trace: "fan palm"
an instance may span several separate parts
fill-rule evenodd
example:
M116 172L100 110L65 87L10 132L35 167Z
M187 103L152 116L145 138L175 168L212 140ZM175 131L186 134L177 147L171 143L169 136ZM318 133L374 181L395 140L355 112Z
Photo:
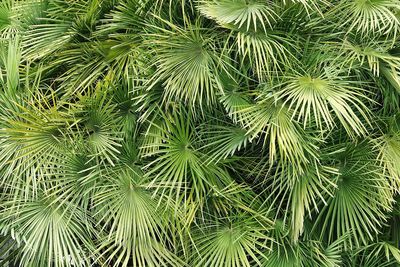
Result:
M400 182L400 2L396 0L156 0L3 0L0 4L0 266L208 266L213 267L260 266L268 267L301 266L400 266L399 204Z

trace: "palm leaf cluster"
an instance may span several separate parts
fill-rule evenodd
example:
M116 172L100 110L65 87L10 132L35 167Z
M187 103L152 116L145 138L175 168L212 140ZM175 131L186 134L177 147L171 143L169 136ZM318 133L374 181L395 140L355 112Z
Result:
M261 266L265 267L310 266L400 266L399 204L400 174L400 1L394 0L106 0L3 0L0 5L0 261L2 266L190 266L230 267Z

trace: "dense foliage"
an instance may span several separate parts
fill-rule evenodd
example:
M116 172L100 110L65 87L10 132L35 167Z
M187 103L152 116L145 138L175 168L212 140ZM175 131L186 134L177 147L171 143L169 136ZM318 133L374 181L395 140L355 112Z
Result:
M400 206L397 200L400 186L400 0L5 0L1 0L0 8L0 265L33 266L193 266L228 267L397 266L400 261Z

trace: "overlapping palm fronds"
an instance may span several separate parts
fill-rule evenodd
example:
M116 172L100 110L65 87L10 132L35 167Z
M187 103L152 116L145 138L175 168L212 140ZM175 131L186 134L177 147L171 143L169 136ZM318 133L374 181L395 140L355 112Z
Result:
M394 0L167 0L3 0L0 4L0 266L145 266L276 267L319 266L400 266L399 203L400 179L400 0Z

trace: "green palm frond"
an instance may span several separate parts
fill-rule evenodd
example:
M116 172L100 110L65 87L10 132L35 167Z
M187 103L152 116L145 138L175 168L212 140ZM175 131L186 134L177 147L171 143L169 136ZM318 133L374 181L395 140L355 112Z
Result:
M44 9L44 5L42 1L28 0L20 1L8 0L4 0L0 5L0 36L3 38L8 38L14 36L27 29L31 25L37 22L37 18L41 15Z
M15 33L19 31L19 23L13 18L13 14L15 9L14 4L15 6L15 2L11 0L6 0L8 1L3 1L0 6L0 32L2 37L6 37L10 35L14 35Z
M17 31L17 26L16 26L14 21L12 21L12 15L13 1L3 1L0 7L0 30L2 33L2 35L7 35L12 32Z
M371 255L373 255L377 256L382 253L384 252L388 262L392 261L393 259L398 263L400 263L400 250L395 246L387 242L380 242L376 244L369 245L369 247L373 248L373 251L371 251Z
M293 241L297 241L298 237L303 233L303 224L307 211L309 219L312 217L311 213L314 209L318 212L318 206L319 202L323 202L325 204L328 199L333 196L334 189L336 186L334 179L330 177L336 174L336 170L328 167L315 167L299 177L294 177L295 180L289 188L286 188L286 192L290 192L291 217Z
M118 127L118 119L115 115L116 111L115 107L107 97L107 95L99 91L93 93L90 97L82 97L81 102L82 108L78 108L75 112L78 119L81 125L78 133L84 138L83 143L88 144L89 151L94 156L102 155L108 163L113 164L117 160L117 156L119 153L119 147L121 147L122 136Z
M84 1L66 1L53 0L48 3L47 8L42 17L38 18L36 22L30 26L25 35L23 40L24 56L30 59L34 59L49 55L54 52L62 48L67 46L70 42L80 38L86 38L93 29L96 18L98 18L99 14L98 5L101 1L97 0L91 0L89 4Z
M196 251L192 263L195 266L229 266L233 267L240 266L261 266L261 260L265 257L265 253L269 247L269 237L267 236L263 226L253 218L247 218L244 214L227 222L221 221L211 222L211 225L203 229L199 229L194 238L195 245L193 249Z
M224 93L218 76L219 72L224 71L227 67L220 55L218 44L218 37L210 31L201 32L200 28L193 25L183 29L171 24L166 24L173 29L169 30L164 29L157 33L149 34L148 38L150 42L156 46L157 53L154 65L158 68L153 76L153 81L150 87L154 86L155 83L162 82L165 90L164 97L164 101L168 103L180 99L184 100L192 105L204 103L210 104L216 101L216 95ZM216 39L216 42L211 41Z
M37 182L41 179L43 173L47 173L49 170L60 162L63 153L71 147L69 141L68 133L70 132L70 117L65 114L62 110L58 109L55 99L49 99L38 92L32 96L31 101L38 101L34 104L23 106L17 100L9 99L3 95L1 96L3 105L2 116L2 128L0 132L1 144L0 146L2 151L1 156L2 161L1 166L4 177L2 182L4 186L14 190L20 188L13 186L22 180L26 181L26 186L32 186L33 191L37 190ZM19 193L28 193L23 190Z
M393 198L389 181L384 177L377 161L373 154L372 146L362 143L354 147L349 147L343 152L338 154L339 174L337 182L337 190L333 198L329 199L319 215L317 221L321 223L322 229L321 234L326 234L329 240L334 240L335 236L339 236L349 233L352 237L349 241L350 246L355 245L356 247L363 244L367 244L368 240L373 240L375 236L379 231L379 227L386 221L385 211L392 210Z
M167 245L171 244L169 238L159 239L160 236L166 236L167 232L165 218L157 207L157 202L147 190L148 183L139 168L125 168L117 173L113 173L108 182L102 185L100 191L95 197L95 216L99 218L103 231L106 231L101 239L97 249L99 254L98 261L106 263L121 266L128 266L132 257L134 266L182 266L182 262L169 250Z
M353 264L353 266L357 265L368 266L372 267L375 266L396 266L399 262L399 254L398 248L389 243L385 242L376 242L378 243L373 243L369 245L358 249L353 252L350 256L349 263Z
M210 127L204 126L202 131L204 135L202 139L206 144L201 148L208 150L207 154L211 156L209 160L217 162L225 159L230 156L234 155L234 153L240 150L245 148L250 142L250 137L245 129L238 127L223 125L217 125Z
M273 250L269 255L268 253L268 258L262 266L265 267L292 267L299 266L300 262L296 255L293 251L288 249L287 251L289 251L287 253L281 252L278 251L280 250Z
M108 169L105 170L97 165L95 159L89 157L82 153L82 151L73 150L64 152L62 159L58 161L56 166L49 168L48 175L48 180L52 182L52 192L48 194L61 203L67 200L69 200L74 203L80 203L81 207L87 208L91 206L91 198L99 191L96 185L100 182L100 178Z
M372 143L379 152L378 157L380 164L383 168L385 173L392 184L392 186L395 191L399 190L400 168L398 167L400 163L400 134L398 126L398 114L389 120L389 128L388 132L376 138L377 139L372 139Z
M399 19L396 14L400 8L400 1L375 0L354 0L350 1L341 1L333 11L334 16L340 16L340 21L348 25L347 31L354 31L368 37L368 34L377 34L384 35L393 34L394 38L398 34L400 23Z
M271 71L275 71L280 68L280 62L289 63L292 55L288 47L290 47L290 39L283 36L277 31L273 31L273 25L279 19L274 10L274 4L257 1L226 1L201 1L199 8L202 14L217 21L221 26L231 30L230 38L225 41L225 45L229 52L232 51L237 54L243 59L239 61L243 64L245 60L249 61L257 75L262 79L269 76ZM220 12L224 9L224 13Z
M66 44L72 39L73 33L70 29L71 24L66 21L59 19L49 19L49 20L40 24L31 26L32 29L29 31L29 35L26 36L25 45L24 49L26 54L30 55L30 58L37 58L49 54L55 50L60 48Z
M151 144L160 147L155 151L145 156L157 156L144 169L148 169L147 176L153 179L152 184L158 187L161 192L169 195L169 198L173 198L173 194L175 194L175 201L178 202L180 197L184 196L198 200L203 199L204 195L213 187L223 187L231 182L229 176L215 164L210 164L205 167L206 156L198 150L195 137L196 137L190 115L182 113L175 113L172 118L163 117L166 123L166 128L159 128L161 132L161 136L157 136L157 140L161 140L161 144Z
M316 11L321 14L322 14L321 8L331 5L329 1L321 0L314 0L310 1L306 0L284 0L283 3L290 6L291 5L302 5L306 10L308 14L315 10Z
M317 240L300 241L294 244L290 242L287 237L281 229L283 225L279 220L274 230L274 236L278 242L273 246L271 251L267 255L268 258L264 261L262 266L268 267L301 266L314 266L337 267L342 265L341 256L343 249L343 244L344 238L340 238L328 246Z
M226 112L235 124L236 123L241 120L243 120L242 113L245 109L250 107L251 105L250 99L244 94L240 92L233 92L227 91L224 96L221 97L220 100Z
M238 54L244 59L248 59L253 67L258 76L262 79L264 79L273 72L281 69L280 63L283 62L283 65L289 65L291 60L295 60L292 56L291 51L286 47L290 47L290 39L282 36L278 33L270 32L266 33L246 32L239 31L237 33L235 43Z
M240 117L239 121L251 136L251 140L263 134L264 146L268 147L269 155L269 161L271 165L278 161L284 163L289 163L294 165L301 170L303 163L308 163L310 158L316 157L315 152L315 147L312 143L314 138L307 136L295 121L291 120L291 114L289 109L280 101L276 101L268 95L267 97L255 105L251 105L238 111Z
M71 203L66 203L59 205L45 198L28 200L28 201L21 199L17 202L5 203L6 208L2 211L1 222L8 224L5 229L12 231L17 238L18 242L23 249L20 252L20 263L26 266L39 266L56 264L54 266L83 266L89 263L90 251L92 247L90 240L90 233L87 227L83 227L88 219L84 212Z
M18 39L13 40L9 42L7 46L3 47L0 51L2 52L0 56L1 56L2 65L4 66L4 74L1 68L1 75L0 82L6 94L10 97L14 94L19 86L20 82L20 72L19 68L21 59L21 52L20 43Z
M344 40L340 48L342 52L341 56L344 64L348 64L351 68L355 65L359 65L364 66L371 71L374 75L379 76L382 71L386 68L391 70L393 69L398 71L399 58L389 53L390 46L388 44L380 42L370 42L358 44L352 42L348 40Z
M394 180L394 187L396 190L399 188L398 183L400 177L399 168L398 169L400 157L399 151L400 141L400 136L395 134L393 135L386 135L381 137L378 141L378 145L380 149L380 155L381 161L385 169L388 173L388 178L389 176L393 182Z
M210 0L212 1L200 1L199 6L200 12L209 18L213 19L223 26L226 24L231 24L239 28L245 28L247 32L250 28L257 32L257 27L265 31L267 27L271 27L273 23L278 17L273 8L274 2L267 3L263 1L226 0L220 1Z
M354 82L351 76L344 74L335 73L334 66L325 69L318 74L313 74L307 73L303 74L299 73L292 76L289 74L285 75L285 81L276 84L278 87L276 95L278 99L280 99L294 111L294 115L305 126L310 123L310 119L315 120L317 125L321 130L326 129L332 129L335 125L335 116L350 135L362 135L366 133L365 121L370 124L370 112L368 108L364 103L366 98L360 85L360 82ZM365 119L361 121L360 117Z

